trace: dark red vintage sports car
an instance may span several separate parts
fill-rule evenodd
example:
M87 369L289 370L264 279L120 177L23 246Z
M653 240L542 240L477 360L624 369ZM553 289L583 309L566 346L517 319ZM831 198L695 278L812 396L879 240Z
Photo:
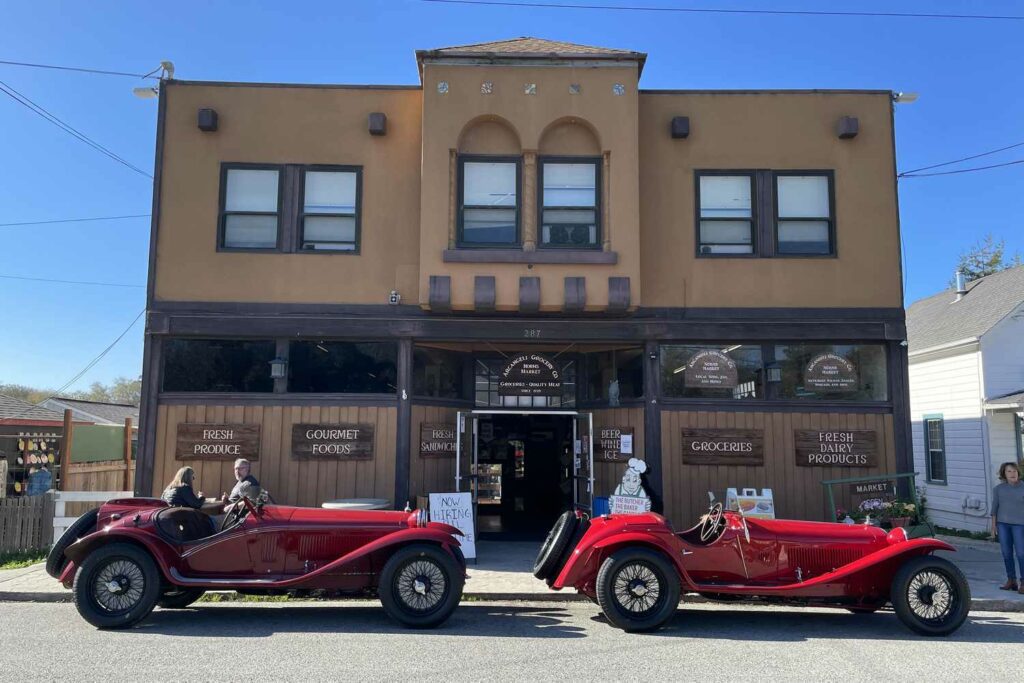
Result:
M902 527L888 532L874 526L748 518L714 504L695 527L677 534L660 514L610 515L590 519L578 512L566 512L556 521L535 562L534 574L556 590L572 587L596 601L611 624L628 631L646 631L660 627L676 612L681 592L694 593L719 601L753 600L771 603L843 608L855 613L872 613L890 602L902 623L920 634L935 636L951 634L966 620L971 600L968 583L956 565L932 553L955 548L935 538L908 539Z
M229 507L218 529L213 518L198 510L170 506L155 498L114 499L78 519L51 549L46 570L74 592L75 603L84 620L100 628L124 628L143 620L155 607L182 608L196 601L207 589L232 590L252 595L303 594L315 591L352 596L377 595L389 616L409 627L433 627L445 621L460 602L465 578L465 563L455 527L427 520L425 512L351 511L290 507L244 498Z

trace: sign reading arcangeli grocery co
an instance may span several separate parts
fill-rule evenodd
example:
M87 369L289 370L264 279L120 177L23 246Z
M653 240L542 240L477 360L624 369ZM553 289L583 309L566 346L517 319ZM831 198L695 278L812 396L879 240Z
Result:
M857 391L858 386L857 372L854 364L845 358L835 353L822 353L811 359L804 371L804 385L806 389L821 393Z
M540 354L525 353L511 357L500 372L498 388L498 394L502 396L562 396L562 375L553 362Z
M687 388L735 388L738 382L737 367L735 362L720 350L701 350L694 354L687 363L684 372L684 383Z
M176 451L176 460L204 459L209 460L233 460L239 458L254 460L259 459L261 425L178 423L177 428Z
M294 424L292 428L292 458L302 460L324 459L329 460L362 459L373 459L375 426L371 424Z
M456 444L454 424L437 424L421 423L420 456L425 457L437 457L454 456Z
M763 465L764 460L763 441L763 430L753 429L699 429L683 428L681 441L684 464L701 465Z
M803 466L873 467L877 465L877 437L876 432L868 430L794 430L796 456L796 465Z

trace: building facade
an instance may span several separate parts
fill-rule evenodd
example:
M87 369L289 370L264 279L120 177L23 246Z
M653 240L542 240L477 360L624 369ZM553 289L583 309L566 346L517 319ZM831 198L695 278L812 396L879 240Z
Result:
M925 494L930 518L938 525L973 531L988 531L991 526L991 492L996 483L1001 462L1024 462L1024 313L1024 266L1018 266L944 291L913 303L908 310L910 396L915 468L918 484Z
M646 54L527 39L417 52L421 86L337 86L164 81L160 94L138 491L157 494L180 464L193 464L206 493L230 487L232 455L255 453L254 472L278 501L311 506L333 498L380 497L399 507L431 492L475 489L483 530L545 525L568 504L611 493L629 456L648 461L647 483L668 517L683 524L729 487L771 487L780 516L818 520L828 516L821 480L910 470L911 459L891 91L644 91L638 86Z

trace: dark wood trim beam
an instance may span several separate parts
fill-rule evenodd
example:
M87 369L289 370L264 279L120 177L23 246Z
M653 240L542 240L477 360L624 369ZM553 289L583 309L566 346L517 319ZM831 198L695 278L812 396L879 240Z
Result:
M663 482L661 442L661 412L657 397L660 395L660 361L657 341L650 340L645 343L643 369L643 381L645 390L644 431L645 450L643 456L649 468L646 476L647 482L653 490L651 491L656 512L663 512Z
M908 349L899 342L892 342L888 346L889 388L893 409L893 423L897 472L914 472L914 461L911 418L910 414ZM901 480L902 489L899 493L904 496L910 496L910 483L905 480Z
M413 344L411 339L406 338L399 341L398 356L398 402L394 506L396 510L404 509L409 498L410 480L412 408L413 362Z
M618 252L593 250L555 249L540 249L529 251L518 249L496 249L465 248L461 249L448 249L443 252L443 263L500 263L613 265L618 263Z
M341 406L364 407L395 407L398 403L397 397L390 395L368 394L287 394L263 393L204 393L166 392L159 395L159 404L164 405L242 405L265 406Z
M726 401L671 399L662 397L661 402L661 411L688 412L694 411L713 412L804 413L851 414L892 414L895 408L889 403L867 404L842 404L833 402L808 401L803 403L779 400L758 401L748 400Z
M163 338L147 331L144 340L143 375L140 408L139 446L137 456L134 487L135 494L146 496L151 495L153 488L158 411L162 356Z

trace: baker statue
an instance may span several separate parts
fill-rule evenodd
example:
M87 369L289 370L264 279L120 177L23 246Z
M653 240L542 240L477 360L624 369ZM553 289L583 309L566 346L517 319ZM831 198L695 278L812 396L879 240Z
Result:
M651 499L643 487L641 475L647 471L647 465L645 461L632 457L627 464L627 468L620 483L616 488L609 501L610 509L613 514L639 514L651 511Z

